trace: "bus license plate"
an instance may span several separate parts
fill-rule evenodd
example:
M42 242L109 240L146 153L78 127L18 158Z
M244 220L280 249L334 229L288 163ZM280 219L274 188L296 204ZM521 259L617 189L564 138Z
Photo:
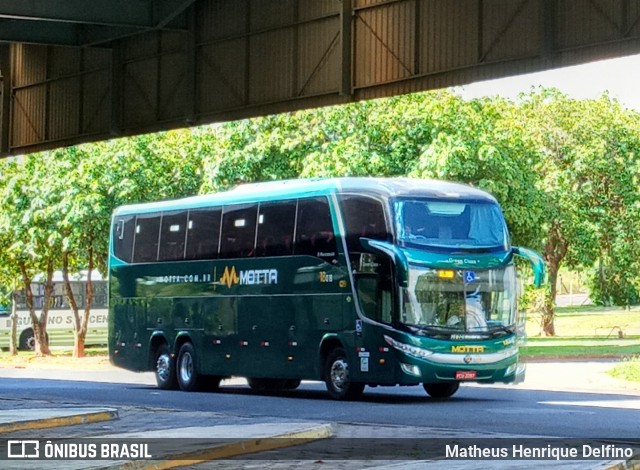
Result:
M457 380L471 380L475 379L477 375L477 371L473 370L469 370L471 371L456 371L455 378Z

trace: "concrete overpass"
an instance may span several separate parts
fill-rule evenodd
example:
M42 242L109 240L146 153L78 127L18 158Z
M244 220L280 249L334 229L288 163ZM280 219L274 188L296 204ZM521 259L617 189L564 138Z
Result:
M0 72L2 76L0 130L0 155L11 155L114 137L432 89L640 52L640 0L76 0L0 0Z

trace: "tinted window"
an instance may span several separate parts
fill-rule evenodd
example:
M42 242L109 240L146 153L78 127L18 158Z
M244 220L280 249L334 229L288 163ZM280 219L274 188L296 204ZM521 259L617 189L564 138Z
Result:
M283 201L278 203L264 203L260 205L258 220L257 239L255 254L257 256L280 256L291 255L293 251L293 239L296 211L296 201Z
M187 216L187 212L179 213L163 213L160 235L160 243L159 260L182 260L184 256Z
M252 205L225 206L223 213L222 230L220 248L220 256L223 258L233 258L253 256L254 250L256 230L257 204Z
M221 209L208 209L204 210L195 210L189 211L187 226L187 238L186 259L213 259L218 257L218 250L220 233L221 213Z
M345 224L347 234L346 239L349 252L362 252L362 247L359 240L363 237L381 240L389 240L389 236L386 227L383 207L381 202L372 198L354 195L345 195L340 197L340 202Z
M301 199L298 203L298 209L296 233L296 239L294 249L295 254L299 255L304 254L319 257L325 259L334 259L337 255L337 247L331 218L329 205L326 198L317 198L313 199Z
M133 245L135 224L135 216L125 216L116 218L114 225L113 244L114 253L116 257L126 262L132 262Z
M151 262L157 260L160 223L161 219L160 215L155 214L137 216L136 221L134 244L134 251L133 262Z

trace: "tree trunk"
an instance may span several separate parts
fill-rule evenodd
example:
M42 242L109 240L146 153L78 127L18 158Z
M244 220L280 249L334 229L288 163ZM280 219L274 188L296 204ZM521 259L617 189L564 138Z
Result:
M549 285L547 294L544 301L541 322L541 327L542 333L546 336L556 336L554 320L555 316L555 302L557 291L557 285L559 265L555 263L547 263L548 275L548 279Z
M94 255L92 246L93 244L93 240L90 241L88 253L88 266L87 279L85 285L85 299L84 314L82 320L82 325L81 330L82 334L81 338L76 338L76 344L74 348L74 356L78 350L78 357L85 357L85 350L84 350L86 338L86 334L88 330L88 323L90 315L93 297L92 273L94 266Z
M546 336L556 336L554 321L555 315L555 303L557 292L558 273L562 262L567 252L568 244L562 233L562 229L557 223L553 223L550 229L543 256L547 266L549 286L543 307L541 322L541 327L542 333Z
M78 305L70 283L69 274L69 253L65 251L62 257L62 269L63 283L66 297L73 316L74 324L74 346L73 357L84 357L84 340L86 332L86 328L83 332L82 327L83 323L79 313Z
M12 309L10 319L11 317L11 323L10 340L9 351L12 356L17 355L18 351L17 324L18 320L17 307L17 291L14 289L12 293Z
M40 317L37 323L37 329L34 324L34 334L36 341L36 347L35 352L36 356L47 356L52 354L48 343L48 336L46 330L48 322L48 315L52 300L52 296L54 291L53 276L53 264L50 260L47 265L46 278L44 289L44 294L43 305Z
M85 357L85 335L80 335L77 331L75 334L74 348L73 353L73 357Z
M42 311L40 317L36 316L33 297L33 293L31 287L31 278L27 270L25 262L21 262L20 267L26 300L26 305L31 319L34 336L36 341L35 352L36 356L46 356L51 354L47 337L46 328L48 317L49 306L53 290L53 266L52 261L48 263L46 275L45 288Z

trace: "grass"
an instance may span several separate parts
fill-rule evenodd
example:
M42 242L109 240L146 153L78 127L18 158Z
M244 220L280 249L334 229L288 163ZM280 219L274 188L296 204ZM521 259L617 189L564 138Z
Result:
M640 382L640 356L635 356L631 358L626 360L625 360L615 367L610 371L610 375L614 377L628 381L636 382Z
M630 309L614 308L607 308L592 306L583 306L579 307L557 308L554 323L557 336L553 337L540 336L540 315L528 315L526 328L528 339L526 344L521 351L525 358L560 357L575 358L626 358L640 354L640 307L634 307Z
M551 337L540 336L540 315L528 315L526 328L528 337L526 345L521 348L521 354L526 359L557 358L577 359L582 358L607 358L618 359L622 361L609 372L612 376L629 381L640 382L640 306L629 309L582 306L557 308L554 323L557 336Z
M573 307L557 308L554 323L557 337L617 337L621 331L624 336L640 336L640 307L634 307L630 309L598 307L594 306L586 306L582 307ZM527 334L529 338L540 336L540 315L530 313L527 317Z
M543 357L550 358L618 358L631 357L640 352L640 337L632 344L616 344L615 342L603 341L601 343L593 342L585 344L579 342L571 343L559 343L552 340L543 340L539 342L530 341L520 349L524 358L539 358Z

